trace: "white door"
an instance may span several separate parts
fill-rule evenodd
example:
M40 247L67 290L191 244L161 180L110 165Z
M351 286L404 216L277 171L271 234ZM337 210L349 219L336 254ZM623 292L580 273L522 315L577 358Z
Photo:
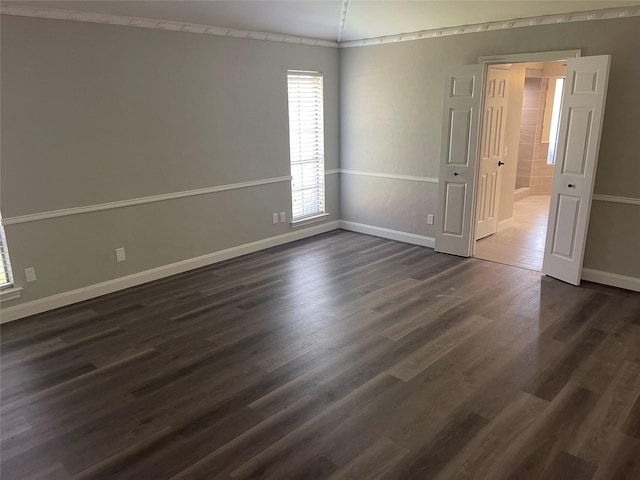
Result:
M504 66L489 66L486 84L480 155L480 172L479 176L476 209L476 240L496 233L498 225L498 208L500 196L501 177L504 154L507 106L508 98L509 69Z
M568 59L567 72L562 102L556 162L551 199L543 264L543 273L575 285L580 283L588 223L589 219L605 104L609 71L610 55Z
M471 253L472 241L470 230L474 197L474 180L478 142L479 112L482 93L483 65L473 65L471 66L459 66L448 69L445 76L445 88L443 116L443 131L440 158L438 209L436 221L435 251L469 257Z

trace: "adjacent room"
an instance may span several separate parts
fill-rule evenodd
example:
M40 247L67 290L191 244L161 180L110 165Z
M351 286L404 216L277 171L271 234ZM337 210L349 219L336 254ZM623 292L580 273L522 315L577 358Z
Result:
M481 134L481 173L476 202L477 222L475 257L524 268L541 271L545 245L558 141L563 88L566 75L566 59L561 61L492 65L488 69L485 97L485 115L493 114L495 118L484 118ZM517 150L513 155L516 165L509 165L500 158L508 156L508 145ZM498 221L500 208L512 212L512 217ZM494 90L497 82L504 86L503 95ZM489 152L500 152L496 156Z
M0 1L0 476L4 479L488 479L640 479L640 89L640 1L371 1L367 0L203 1Z

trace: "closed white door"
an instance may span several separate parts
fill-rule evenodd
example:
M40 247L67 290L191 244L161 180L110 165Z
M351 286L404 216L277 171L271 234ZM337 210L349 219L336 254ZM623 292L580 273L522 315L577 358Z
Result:
M479 112L482 92L483 65L478 65L455 67L448 69L445 75L445 87L443 117L443 130L440 160L438 207L436 219L435 251L468 257L471 253L472 241L470 230L474 197L474 181L477 153Z
M586 238L593 192L606 97L610 62L610 55L569 59L567 63L567 74L564 89L560 120L558 143L543 265L543 273L575 285L580 283Z
M506 119L508 95L509 69L503 66L489 66L487 75L481 139L480 157L480 170L477 189L476 218L476 240L496 233L498 225L498 208L500 196L501 178L505 141Z

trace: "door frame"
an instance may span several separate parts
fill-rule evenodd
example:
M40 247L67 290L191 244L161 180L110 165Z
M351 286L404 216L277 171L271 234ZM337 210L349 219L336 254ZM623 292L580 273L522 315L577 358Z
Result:
M483 112L485 107L485 92L488 69L489 65L541 62L558 61L581 57L581 49L566 50L512 54L485 56L478 57L478 64L483 64L482 91L483 92L480 103L480 112ZM477 192L480 180L480 157L481 153L480 148L478 148L475 168L471 182L474 187L474 192ZM475 240L476 230L476 222L472 220L470 227L470 233L472 241L471 250L471 257L475 256L475 253L477 240ZM482 132L484 128L483 115L480 115L479 122L478 142L480 142ZM474 197L472 207L471 218L475 219L477 212L477 198Z

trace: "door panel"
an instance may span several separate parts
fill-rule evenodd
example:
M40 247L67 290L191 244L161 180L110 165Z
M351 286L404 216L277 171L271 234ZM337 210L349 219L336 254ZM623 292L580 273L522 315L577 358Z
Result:
M443 130L440 159L439 201L436 222L435 251L469 257L471 253L471 212L473 208L474 190L473 184L478 148L478 129L483 65L451 67L445 74L443 121Z
M455 139L469 139L473 113L471 109L466 109L462 110L452 109L450 112L450 117L449 128L447 134L451 141L448 146L447 159L447 164L455 166L467 166L469 161L469 144L465 142L459 142Z
M565 152L561 157L562 161L561 168L561 172L584 176L587 159L588 147L591 128L591 123L593 108L589 107L569 108L568 119L568 132Z
M476 79L473 74L469 75L462 74L458 76L454 75L449 77L451 86L451 98L470 98L474 96Z
M595 95L597 91L597 86L599 73L597 69L584 69L586 70L572 72L571 81L572 88L571 91L572 95Z
M495 199L498 186L498 176L497 172L493 172L489 173L482 173L479 179L478 192L479 203L477 206L478 211L477 215L478 219L486 219L483 221L489 221L497 215L497 212Z
M554 227L557 233L554 237L551 247L551 254L558 256L563 257L571 261L574 257L574 250L576 225L581 201L579 197L564 195L558 196L558 205Z
M567 79L564 89L559 128L557 166L552 191L543 268L545 274L576 285L580 283L585 244L594 184L606 97L610 60L610 56L571 58L567 63Z
M476 205L476 239L483 238L496 232L498 224L498 207L500 195L501 177L500 163L503 159L504 145L504 136L506 129L506 113L508 98L508 90L509 70L501 67L489 66L488 73L482 129L482 134L480 174Z
M463 237L463 225L466 190L466 185L462 183L447 182L446 187L444 217L445 221L444 228L444 234Z

